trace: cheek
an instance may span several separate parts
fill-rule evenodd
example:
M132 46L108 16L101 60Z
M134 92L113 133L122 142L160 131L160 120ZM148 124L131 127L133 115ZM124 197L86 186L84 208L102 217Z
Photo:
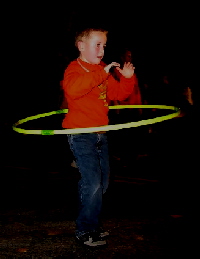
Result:
M94 48L94 49L93 53L97 54L97 52L98 54L100 49L99 48Z
M95 48L90 51L90 56L93 56L94 57L98 55L99 51L99 49L97 48Z

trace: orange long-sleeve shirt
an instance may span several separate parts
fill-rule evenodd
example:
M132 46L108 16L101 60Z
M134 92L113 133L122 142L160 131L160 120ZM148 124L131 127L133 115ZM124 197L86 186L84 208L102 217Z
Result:
M102 62L98 65L89 64L79 59L71 62L65 71L64 76L63 85L64 95L67 100L69 110L64 119L62 124L63 128L77 128L96 127L101 126L108 125L108 104L106 100L107 95L110 100L124 100L132 93L134 85L134 76L130 78L121 77L120 82L116 81L111 75L106 73L104 69L105 64Z

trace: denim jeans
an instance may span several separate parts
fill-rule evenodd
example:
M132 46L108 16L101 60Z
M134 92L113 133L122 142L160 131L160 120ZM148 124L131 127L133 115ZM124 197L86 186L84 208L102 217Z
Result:
M70 147L74 155L81 177L78 183L79 210L78 216L76 220L76 237L90 232L96 231L99 227L99 219L102 207L102 197L108 187L110 170L109 165L109 159L107 138L106 134L102 133L89 133L85 134L76 134L68 135L68 139Z

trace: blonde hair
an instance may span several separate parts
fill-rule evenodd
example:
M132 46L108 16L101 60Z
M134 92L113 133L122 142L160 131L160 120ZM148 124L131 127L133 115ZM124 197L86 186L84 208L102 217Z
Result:
M108 32L108 31L101 28L88 28L80 32L77 32L75 38L75 46L78 47L78 42L83 40L84 39L88 39L90 36L92 32L102 32L106 34L107 36Z

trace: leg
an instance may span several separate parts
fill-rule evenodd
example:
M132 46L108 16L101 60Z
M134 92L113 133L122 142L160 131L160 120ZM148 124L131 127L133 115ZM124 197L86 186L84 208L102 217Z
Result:
M98 134L99 143L98 146L99 159L101 171L101 181L103 190L103 194L105 193L108 187L109 183L110 173L109 158L108 145L107 138L106 134Z
M81 235L95 231L98 227L99 223L99 215L101 211L102 205L102 197L103 191L101 170L99 158L99 153L98 149L99 143L98 134L94 133L90 134L76 134L68 136L70 147L76 159L76 162L81 175L81 178L78 184L79 194L79 213L78 217L76 221L76 236L81 236Z

